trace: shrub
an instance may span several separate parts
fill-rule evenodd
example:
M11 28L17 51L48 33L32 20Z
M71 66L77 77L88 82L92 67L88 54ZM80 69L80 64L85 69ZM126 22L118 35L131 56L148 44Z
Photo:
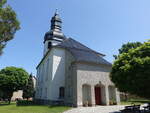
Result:
M18 106L24 106L35 105L35 102L34 101L22 100L18 100L16 104Z

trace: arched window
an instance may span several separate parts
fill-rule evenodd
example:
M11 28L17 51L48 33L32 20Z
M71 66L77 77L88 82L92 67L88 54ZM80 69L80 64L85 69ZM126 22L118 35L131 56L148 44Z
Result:
M65 91L64 87L60 87L59 90L59 98L64 98L64 95Z

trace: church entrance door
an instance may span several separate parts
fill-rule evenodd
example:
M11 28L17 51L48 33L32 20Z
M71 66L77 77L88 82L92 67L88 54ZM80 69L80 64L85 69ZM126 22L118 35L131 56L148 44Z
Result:
M101 88L96 86L95 89L95 101L96 105L100 105L101 103Z

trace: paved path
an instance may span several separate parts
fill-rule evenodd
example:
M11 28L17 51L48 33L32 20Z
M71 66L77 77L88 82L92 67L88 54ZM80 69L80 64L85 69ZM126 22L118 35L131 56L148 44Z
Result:
M82 107L74 108L70 110L63 112L66 113L120 113L119 110L124 109L124 106L118 105L114 105L116 106L103 106L89 107Z

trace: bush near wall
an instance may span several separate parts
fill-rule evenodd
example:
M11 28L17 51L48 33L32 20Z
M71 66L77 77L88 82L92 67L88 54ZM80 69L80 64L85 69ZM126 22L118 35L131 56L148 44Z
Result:
M18 100L16 104L18 106L23 106L36 105L34 101L28 100L30 101L26 100Z

